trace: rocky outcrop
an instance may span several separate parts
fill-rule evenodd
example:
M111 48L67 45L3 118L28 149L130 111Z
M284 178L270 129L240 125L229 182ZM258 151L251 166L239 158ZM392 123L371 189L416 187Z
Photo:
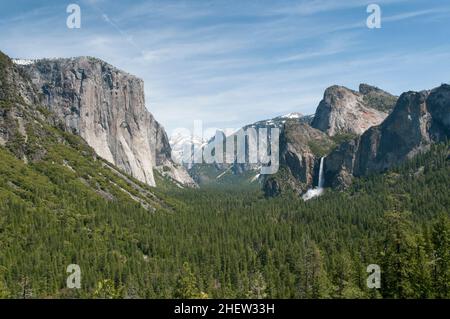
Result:
M96 152L100 156L139 180L153 186L155 185L153 169L158 166L166 166L175 171L173 176L183 176L182 184L189 184L193 181L182 174L183 168L173 163L170 158L171 150L167 136L163 128L145 107L144 92L144 84L142 80L132 75L117 69L105 62L95 58L87 57L66 59L43 59L24 64L20 67L31 79L42 95L43 104L63 121L66 129L81 136Z
M304 123L300 123L298 124L289 124L285 126L280 141L280 145L281 149L280 154L280 161L281 165L286 165L293 176L300 181L308 185L313 184L315 161L327 152L334 144L327 136L320 131L315 129Z
M334 145L333 141L324 133L312 127L305 123L297 122L287 122L284 126L281 132L280 141L280 169L278 173L266 176L264 182L263 186L266 196L272 196L277 195L287 190L292 190L299 194L305 191L311 186L317 183L318 173L320 158L329 152Z
M320 158L330 153L336 145L355 136L359 136L372 126L377 125L385 119L395 103L396 97L378 88L365 84L361 84L358 92L339 86L332 86L325 91L323 99L320 103L312 120L306 121L287 122L282 128L282 137L280 141L280 162L281 166L280 173L273 176L266 176L264 183L264 190L267 196L274 196L288 189L293 190L297 193L301 193L317 185ZM335 178L340 184L347 183L351 180L352 168L348 174L344 165ZM347 164L352 167L353 159L350 152L342 152L339 164ZM351 149L351 143L346 146Z
M401 95L393 111L382 124L369 129L361 136L344 143L327 157L325 161L325 178L327 186L344 187L350 183L353 176L363 176L373 173L382 172L412 157L418 153L428 149L432 143L444 141L450 137L450 86L445 84L431 91L408 92Z
M334 136L340 134L347 134L360 135L370 127L380 124L387 116L390 108L397 98L377 88L364 84L360 84L360 93L341 86L334 86L327 88L321 101L318 106L314 118L311 123L311 126L324 132L330 136Z
M50 117L45 118L35 105L39 102L39 95L29 79L23 75L20 69L16 67L8 56L0 52L0 146L4 146L19 158L27 162L30 160L37 160L45 155L45 150L39 147L36 142L31 148L28 142L28 137L27 131L33 127L37 132L40 125L39 121L55 124Z
M359 84L359 93L363 96L363 100L366 105L372 108L386 113L390 113L394 107L398 98L398 97L391 94L377 87L366 84Z

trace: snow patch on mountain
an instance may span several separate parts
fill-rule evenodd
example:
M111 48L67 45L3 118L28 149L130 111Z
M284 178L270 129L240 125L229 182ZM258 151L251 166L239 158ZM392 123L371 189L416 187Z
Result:
M293 119L299 119L303 117L303 115L301 113L297 112L291 112L291 113L281 116L282 118Z
M34 63L35 61L36 60L26 59L12 59L13 63L14 63L18 65L29 65Z
M178 133L179 134L172 135L169 139L169 143L171 147L172 151L172 159L177 163L182 164L183 158L186 158L185 154L192 154L192 148L200 149L207 145L207 141L197 136L191 136L185 135Z

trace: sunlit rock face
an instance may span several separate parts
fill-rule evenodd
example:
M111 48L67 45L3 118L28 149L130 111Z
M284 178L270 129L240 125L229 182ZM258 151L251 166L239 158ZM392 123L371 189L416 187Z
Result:
M155 179L153 173L153 168L166 164L177 170L184 169L173 164L170 157L171 150L166 133L162 127L145 107L144 92L144 84L142 80L118 69L99 59L88 57L80 57L68 59L47 59L39 60L21 66L30 77L43 96L43 103L63 121L67 129L81 136L96 152L100 156L119 167L142 182L155 186ZM179 172L173 176L186 176Z
M321 161L322 155L328 153L334 144L330 137L323 132L312 127L306 123L298 122L289 122L284 124L283 128L280 135L280 169L277 174L266 176L264 180L263 187L266 196L275 196L287 191L294 191L295 193L302 194L319 183Z
M362 84L359 92L351 90L342 86L332 86L326 89L323 99L318 106L313 120L311 126L324 132L330 136L334 136L338 134L347 134L360 135L366 131L370 127L380 124L387 116L390 109L396 101L395 97L377 88L368 85Z
M445 84L430 91L414 92L407 92L401 95L394 109L382 124L370 128L363 135L342 144L325 159L325 179L329 186L337 186L349 184L352 176L363 176L376 172L381 172L401 163L420 152L427 150L432 143L444 141L450 137L450 85Z

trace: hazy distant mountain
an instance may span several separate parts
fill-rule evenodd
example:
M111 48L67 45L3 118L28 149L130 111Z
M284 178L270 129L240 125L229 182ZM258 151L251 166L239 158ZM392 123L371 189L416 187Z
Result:
M206 145L207 141L199 137L195 136L188 136L181 134L172 135L169 139L169 141L172 151L172 159L177 163L182 164L183 158L186 153L191 154L194 148L194 147L200 149ZM187 159L191 160L193 156L189 156Z

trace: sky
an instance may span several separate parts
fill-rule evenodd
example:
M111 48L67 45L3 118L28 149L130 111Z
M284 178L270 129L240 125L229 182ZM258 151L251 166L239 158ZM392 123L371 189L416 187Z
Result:
M150 1L98 0L63 1L59 0L0 1L0 50L14 58L29 58L91 56L97 57L144 80L146 105L170 135L177 128L192 128L194 121L203 121L204 128L239 128L243 125L293 112L313 114L327 87L336 84L357 90L359 83L368 83L398 95L405 91L429 89L450 81L450 1L446 0L237 0L188 0L182 1L160 0ZM373 2L381 7L381 29L371 29L366 26L367 6ZM67 16L66 7L72 3L79 4L81 11L81 29L69 29L66 24Z

